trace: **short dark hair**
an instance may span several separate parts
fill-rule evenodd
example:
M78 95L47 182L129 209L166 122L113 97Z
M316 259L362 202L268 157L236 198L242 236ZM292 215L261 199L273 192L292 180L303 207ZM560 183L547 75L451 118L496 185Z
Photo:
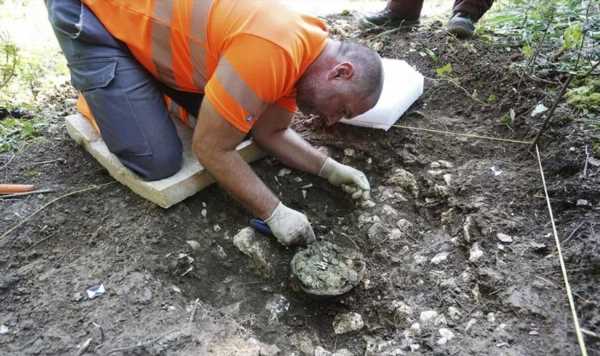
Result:
M378 53L372 49L361 44L352 41L344 40L340 42L340 46L338 54L341 58L349 60L357 68L358 82L361 87L365 97L373 97L376 102L381 93L383 85L383 71L381 59Z

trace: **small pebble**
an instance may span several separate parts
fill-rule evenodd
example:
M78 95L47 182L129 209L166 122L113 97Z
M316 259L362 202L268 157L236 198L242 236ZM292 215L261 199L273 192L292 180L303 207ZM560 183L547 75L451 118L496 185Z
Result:
M473 318L471 319L467 322L467 324L465 328L465 332L466 332L476 323L476 319Z
M0 326L0 335L4 335L8 333L9 333L9 329L6 325L2 324Z
M589 206L591 205L588 200L582 199L578 199L576 203L577 206Z
M448 169L454 168L454 164L448 161L444 160L438 160L437 162L439 163L441 167Z
M443 174L445 172L442 170L431 170L427 171L429 175L434 176L438 176Z
M221 225L215 224L213 227L213 231L215 232L219 232L223 229L219 226Z
M450 174L445 174L444 173L443 178L447 186L450 186L452 181L452 175Z
M415 255L414 258L415 263L418 265L423 263L427 260L426 257L425 257L421 255Z
M420 313L419 321L424 325L428 325L433 323L434 319L438 316L438 312L434 310L430 310L428 311L424 311Z
M344 148L344 153L345 155L350 157L354 156L355 152L355 150L350 148L346 148L345 150Z
M448 308L448 314L452 320L459 320L462 314L458 308L452 306Z
M196 251L200 249L201 247L201 246L198 241L193 240L189 240L185 242L192 248L192 250Z
M453 339L455 335L454 334L450 329L445 328L441 328L440 330L439 328L439 332L441 336L441 337L437 342L438 345L443 345L447 343L449 341Z
M469 261L472 262L476 262L482 257L484 253L480 248L479 243L474 243L470 250Z
M290 174L291 172L291 170L287 168L282 168L278 173L277 175L280 177L282 177Z
M375 202L374 202L370 200L365 200L367 201L363 201L361 205L362 208L372 208L376 206Z
M432 258L430 262L435 265L439 264L444 261L447 260L449 254L450 253L445 251L437 254Z
M505 243L509 243L513 242L513 238L509 235L502 233L497 233L497 237L500 241Z

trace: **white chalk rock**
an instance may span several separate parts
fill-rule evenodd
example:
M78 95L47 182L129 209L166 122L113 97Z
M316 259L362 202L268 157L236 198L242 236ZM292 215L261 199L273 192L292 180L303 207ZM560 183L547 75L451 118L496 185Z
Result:
M351 313L337 314L333 322L333 328L336 335L345 334L354 331L358 331L364 327L364 323L361 315L354 312L349 312Z

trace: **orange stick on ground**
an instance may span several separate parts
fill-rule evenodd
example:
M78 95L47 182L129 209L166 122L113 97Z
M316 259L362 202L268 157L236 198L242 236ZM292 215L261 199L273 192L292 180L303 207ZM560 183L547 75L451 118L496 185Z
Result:
M9 194L18 193L29 192L33 190L34 190L35 186L34 185L22 184L0 184L0 194Z

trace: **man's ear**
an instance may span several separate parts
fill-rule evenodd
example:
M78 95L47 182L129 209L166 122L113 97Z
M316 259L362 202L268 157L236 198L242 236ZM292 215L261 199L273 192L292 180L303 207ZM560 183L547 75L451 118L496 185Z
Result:
M329 71L328 76L328 80L335 79L339 79L348 80L352 78L354 73L354 68L351 62L344 62L338 64L332 69Z

